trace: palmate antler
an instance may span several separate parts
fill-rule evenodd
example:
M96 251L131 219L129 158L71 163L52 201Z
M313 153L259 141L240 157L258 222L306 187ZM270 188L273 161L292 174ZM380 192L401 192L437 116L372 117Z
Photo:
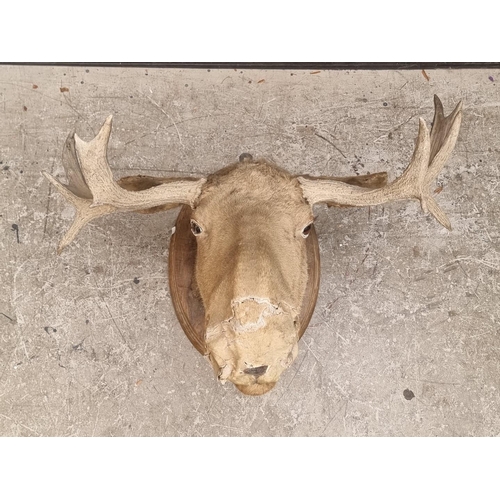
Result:
M58 248L58 254L70 243L87 223L96 218L113 213L134 211L150 213L174 207L180 204L193 204L207 179L158 178L137 176L123 178L115 182L106 157L112 122L111 115L105 122L97 136L91 142L85 142L73 133L67 137L63 154L63 163L69 184L63 185L47 172L42 173L77 210L74 222L62 239ZM442 225L450 229L450 222L433 198L430 191L431 184L444 166L455 145L462 117L461 101L448 117L444 116L441 100L435 95L435 113L433 126L430 135L423 119L421 119L416 147L410 164L403 174L390 184L386 185L386 174L382 172L365 176L343 178L333 177L328 178L298 177L304 196L310 204L325 202L332 206L362 206L375 205L397 200L414 199L420 200L424 212L430 211Z
M115 182L107 161L107 148L111 131L113 117L109 116L96 137L91 142L85 142L73 133L67 137L63 154L63 163L68 180L67 186L62 184L46 171L42 173L76 209L75 220L61 241L58 248L58 254L70 243L87 223L98 217L116 212L139 211L165 205L173 207L179 204L191 204L199 195L206 179L190 179L162 178L155 182L145 182L146 189L140 187L135 183L127 182L128 177Z
M408 167L401 176L386 186L376 189L367 189L360 187L346 185L331 178L298 178L303 190L304 196L311 205L323 202L342 206L364 206L381 204L391 201L411 199L420 200L422 208L425 213L429 211L444 227L451 229L451 225L447 216L437 204L430 191L431 185L446 163L454 147L460 127L462 115L462 101L449 116L445 117L442 104L438 97L434 96L435 113L432 129L430 135L424 120L420 118L417 142L413 156Z

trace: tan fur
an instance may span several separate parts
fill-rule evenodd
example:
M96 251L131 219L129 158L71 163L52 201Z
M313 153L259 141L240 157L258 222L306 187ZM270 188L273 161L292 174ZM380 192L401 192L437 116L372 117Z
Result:
M385 173L346 178L328 177L312 178L308 176L296 177L266 160L255 160L247 153L240 155L240 162L222 169L205 179L182 179L133 176L115 182L106 158L107 146L111 131L111 116L107 119L97 136L87 143L71 133L66 142L63 158L69 184L64 185L45 171L45 176L76 209L75 221L61 241L59 251L69 244L85 224L98 217L112 213L136 211L149 214L188 203L193 209L193 220L203 231L197 235L196 282L204 305L207 355L221 381L231 380L244 394L259 395L272 389L282 373L293 361L298 351L298 316L307 283L307 265L305 241L301 231L313 220L312 207L315 203L326 203L330 206L364 206L404 199L416 199L446 227L450 227L449 220L433 198L432 182L442 169L453 149L458 135L462 114L461 102L449 116L445 116L441 102L435 95L434 123L430 133L421 119L416 148L408 168L399 178L389 184Z
M247 386L262 385L270 388L278 379L282 372L294 359L298 340L296 319L305 290L307 275L305 240L301 234L302 230L313 218L311 208L305 201L298 181L285 171L264 160L231 165L208 178L192 216L204 231L197 238L198 246L196 268L196 279L206 312L207 343L215 369L222 380L230 380L240 388L244 386L247 392L261 393L262 387L251 389ZM258 377L244 373L245 366L269 366L265 374Z
M230 380L242 392L248 395L260 395L272 389L282 373L294 360L298 351L297 318L307 279L304 248L305 241L300 232L312 219L312 210L304 200L299 182L286 171L265 160L255 160L247 158L224 168L209 177L195 206L193 217L205 232L197 237L198 249L196 272L197 283L206 311L206 343L210 353L208 357L221 381ZM146 190L170 179L143 176L121 178L118 182L122 188L132 191ZM387 183L387 173L337 178L338 182L370 188L381 187ZM266 372L258 376L245 373L245 368L267 366ZM150 214L173 206L160 206L139 212Z

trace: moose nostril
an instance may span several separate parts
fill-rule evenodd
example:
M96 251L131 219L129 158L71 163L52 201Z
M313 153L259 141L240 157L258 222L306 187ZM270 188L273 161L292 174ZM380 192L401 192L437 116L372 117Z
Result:
M244 370L244 373L258 377L262 375L267 372L268 367L267 365L263 365L263 366L248 368Z

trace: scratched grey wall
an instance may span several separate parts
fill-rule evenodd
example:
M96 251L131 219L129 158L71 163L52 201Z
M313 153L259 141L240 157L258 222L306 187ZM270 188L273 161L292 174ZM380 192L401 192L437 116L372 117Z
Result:
M23 67L0 67L0 275L0 435L173 435L347 435L498 435L500 426L499 185L499 71L491 70L365 71L177 70ZM166 264L170 231L177 213L111 216L92 222L59 258L55 252L58 240L69 225L73 212L40 175L43 168L62 178L61 151L68 132L74 129L86 140L94 136L108 113L115 117L108 158L117 177L132 174L166 175L207 174L235 160L241 152L267 157L295 173L338 175L388 170L394 178L410 160L420 115L431 122L433 93L439 94L448 112L463 98L464 120L455 152L439 181L438 201L449 215L455 229L450 233L421 213L417 203L399 203L368 209L316 209L322 264L321 288L315 314L301 344L298 358L273 391L259 398L244 397L232 385L219 385L206 361L191 347L176 320L168 290Z

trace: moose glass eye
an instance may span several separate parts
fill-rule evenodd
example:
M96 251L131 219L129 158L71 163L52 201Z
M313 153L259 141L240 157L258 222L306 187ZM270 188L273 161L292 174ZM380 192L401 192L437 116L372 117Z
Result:
M311 231L312 227L313 224L311 223L309 224L303 228L302 232L302 236L305 238L307 238L309 235Z
M202 229L194 220L191 220L190 223L192 233L196 236L201 234L203 230Z

